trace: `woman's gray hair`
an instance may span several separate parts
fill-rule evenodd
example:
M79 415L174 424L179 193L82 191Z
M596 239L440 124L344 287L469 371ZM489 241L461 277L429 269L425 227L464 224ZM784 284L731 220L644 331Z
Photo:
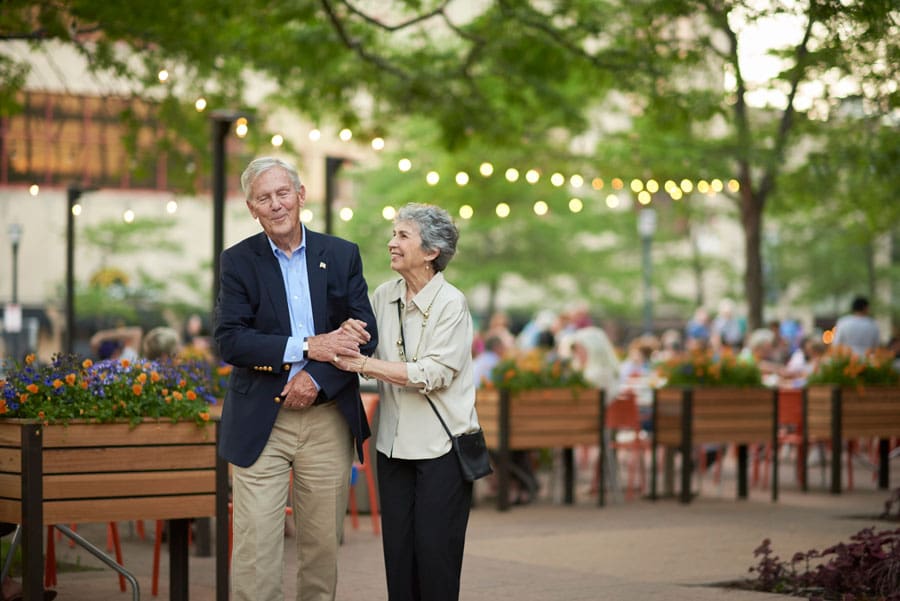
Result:
M269 170L276 167L280 167L288 173L295 191L299 191L302 185L297 169L293 165L282 159L275 157L260 157L250 162L243 172L240 178L241 186L247 200L251 200L249 196L253 183L260 175Z
M434 205L418 203L411 203L399 209L394 222L409 221L417 224L422 242L422 249L427 252L435 250L439 251L439 255L432 261L432 266L436 273L444 270L456 252L457 243L459 236L459 232L447 211Z

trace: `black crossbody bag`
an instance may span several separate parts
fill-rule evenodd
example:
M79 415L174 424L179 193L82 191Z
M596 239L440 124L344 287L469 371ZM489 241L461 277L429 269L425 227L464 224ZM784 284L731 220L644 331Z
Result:
M424 395L449 438L451 442L453 450L457 457L462 475L464 480L471 482L488 475L493 472L483 430L479 426L478 430L454 436L451 432L434 403L428 396ZM401 304L398 300L397 304L400 327L400 337L399 344L404 360L406 356L405 340L401 308ZM429 314L430 307L425 313L423 324L423 336L425 327ZM418 358L414 356L413 361Z

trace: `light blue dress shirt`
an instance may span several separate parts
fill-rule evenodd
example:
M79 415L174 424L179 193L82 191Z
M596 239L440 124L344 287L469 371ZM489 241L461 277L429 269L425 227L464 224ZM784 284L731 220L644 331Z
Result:
M302 346L303 338L315 335L313 314L312 310L306 259L306 229L303 225L303 236L300 244L289 257L269 239L270 246L279 264L287 297L291 327L291 333L284 351L283 361L291 364L289 379L293 377L305 367L307 360L303 358ZM316 383L317 389L321 387Z

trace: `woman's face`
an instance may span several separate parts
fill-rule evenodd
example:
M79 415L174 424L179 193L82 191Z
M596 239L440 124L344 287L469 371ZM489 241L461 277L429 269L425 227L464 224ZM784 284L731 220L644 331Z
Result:
M388 244L391 268L402 275L427 269L427 265L437 256L438 251L431 251L427 253L422 249L422 241L418 224L411 221L397 221L394 226L393 235Z

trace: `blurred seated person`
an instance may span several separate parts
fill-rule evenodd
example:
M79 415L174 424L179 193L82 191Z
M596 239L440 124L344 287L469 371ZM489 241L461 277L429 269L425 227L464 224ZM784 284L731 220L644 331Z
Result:
M696 308L691 318L687 323L685 327L685 341L700 340L704 344L708 343L711 335L710 322L708 311L701 306Z
M482 387L487 383L492 382L492 372L495 366L500 362L504 349L503 341L498 336L490 336L485 340L484 349L473 358L473 376L476 389Z
M161 326L151 329L144 338L143 343L143 357L151 360L170 361L176 358L180 350L181 346L179 335L173 328Z
M197 314L192 314L185 322L183 338L183 344L180 350L180 355L186 358L212 360L214 352L210 337L205 332L202 318Z
M793 352L785 366L779 371L783 386L797 388L805 386L808 378L816 369L821 358L825 355L827 348L819 336L806 336L799 348Z
M634 338L628 346L628 354L619 366L619 384L623 387L629 387L633 389L642 405L647 405L652 402L652 392L649 388L649 378L654 374L654 357L657 353L659 348L659 341L656 337L648 334Z
M90 347L93 354L99 359L119 359L133 361L138 357L138 351L141 347L141 341L143 333L141 326L123 326L115 328L100 330L93 335L90 340Z
M754 363L759 369L762 375L763 384L767 386L773 386L777 384L782 365L770 359L775 341L774 332L768 328L760 328L753 331L748 338L747 345L741 350L738 359Z
M651 360L653 364L662 363L677 357L681 355L683 349L681 333L675 329L667 329L662 334L660 338L660 347L653 355Z

